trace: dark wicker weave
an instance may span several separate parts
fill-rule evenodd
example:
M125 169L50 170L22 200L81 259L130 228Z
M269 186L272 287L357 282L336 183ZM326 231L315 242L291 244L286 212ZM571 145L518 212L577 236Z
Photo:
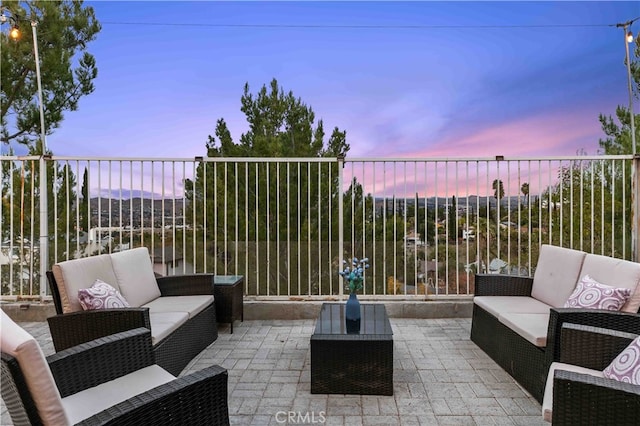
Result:
M60 351L105 336L140 327L151 329L148 308L131 308L85 311L63 314L58 286L50 270L47 275L58 315L47 318L55 350ZM217 339L218 333L215 308L215 302L153 346L157 363L173 375L178 375L193 358ZM213 274L196 274L189 275L162 277L156 279L162 296L201 295L214 294Z
M214 279L214 287L217 319L218 323L230 323L230 333L233 334L233 324L236 319L244 320L243 311L243 297L244 291L243 287L244 279L242 276L216 276ZM220 279L221 278L235 278L233 282Z
M318 324L310 340L311 354L311 393L320 394L393 395L393 336L384 305L361 304L362 317L363 325L363 334L347 334L343 331L345 327L343 311L344 304L334 304L324 303L318 322L325 321L330 330L326 333Z
M536 346L500 322L491 314L474 304L471 334L471 339L520 384L537 400L541 403L544 390L544 385L548 368L544 349Z
M503 324L491 314L474 304L471 331L471 340L475 343L527 390L537 400L541 403L544 392L544 386L550 364L556 359L562 324L567 323L581 324L636 333L640 334L640 315L618 312L584 309L551 308L548 328L546 348L537 347ZM527 277L492 274L478 274L475 278L476 296L531 296L533 278Z
M547 343L547 360L548 364L559 358L560 337L560 331L563 324L570 323L596 327L636 334L640 335L640 315L627 313L588 309L560 308L562 309L552 308L549 323Z
M554 375L553 408L552 421L554 425L578 425L582 424L605 425L636 425L640 423L640 386L602 378L557 369ZM588 326L569 324L565 324L562 329L557 361L602 371L636 336L634 333L627 333Z
M537 347L503 324L497 318L480 307L474 304L473 311L471 333L471 340L487 353L490 357L517 381L537 400L541 403L543 397L544 387L548 367L544 348ZM533 279L528 277L513 276L494 274L477 274L475 278L475 296L530 296L532 287Z
M153 389L92 416L81 423L87 425L138 425L142 424L229 425L227 388L228 376L226 370L218 366L212 366ZM150 332L143 327L98 339L57 353L46 358L62 398L154 364ZM16 359L2 352L2 396L15 425L24 424L40 425L42 422L34 405L32 397L25 383L21 368Z

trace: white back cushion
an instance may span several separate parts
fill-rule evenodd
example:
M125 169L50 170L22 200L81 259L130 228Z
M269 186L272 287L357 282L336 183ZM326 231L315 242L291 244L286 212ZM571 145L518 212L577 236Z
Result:
M144 247L133 249L111 254L111 258L113 266L113 270L118 283L120 292L132 307L139 307L161 296L155 277L148 249Z
M562 307L573 291L580 276L581 269L586 253L581 251L549 245L542 245L534 277L531 296L538 300L554 307Z
M640 281L640 264L620 259L594 254L588 254L585 259L582 267L581 276L587 275L599 282L606 285L618 288L627 288L631 289L631 296L623 306L620 311L636 313L640 307L640 294L638 291L638 284Z
M60 294L62 307L64 313L74 312L83 310L78 300L78 290L91 287L98 278L120 291L114 272L110 255L107 254L85 258L71 260L54 264L52 269Z
M63 407L61 397L41 348L32 336L15 323L5 312L0 310L0 347L1 351L10 355L17 359L32 397L41 419L45 425L68 425L69 421Z

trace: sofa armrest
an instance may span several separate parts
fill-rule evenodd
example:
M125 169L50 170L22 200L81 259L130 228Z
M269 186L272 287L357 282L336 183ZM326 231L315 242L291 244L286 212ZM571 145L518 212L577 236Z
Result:
M163 424L206 425L229 425L228 400L228 372L220 366L215 365L182 377L116 405L83 421L79 425L128 424Z
M640 386L599 377L561 370L556 370L554 375L552 425L568 425L585 424L602 425L606 424L615 425L624 425L637 424L640 414Z
M151 334L147 328L136 328L136 329L123 332L104 337L63 350L47 357L51 371L62 397L67 396L112 380L146 367L155 364L155 356L152 349Z
M637 336L636 334L589 326L568 323L564 323L561 330L560 349L560 355L558 361L565 363L579 366L596 370L602 370L610 364L613 359L621 353Z
M162 296L204 295L214 295L214 274L192 274L190 275L180 275L160 277L156 279L159 288Z
M81 311L57 315L47 318L55 350L60 351L84 343L106 336L141 327L151 330L148 308L120 308L103 310Z
M615 311L577 308L551 308L547 336L546 358L549 365L554 361L559 360L560 352L560 343L562 324L567 323L579 324L613 330L640 335L640 315Z
M499 274L475 274L475 296L531 296L533 277Z

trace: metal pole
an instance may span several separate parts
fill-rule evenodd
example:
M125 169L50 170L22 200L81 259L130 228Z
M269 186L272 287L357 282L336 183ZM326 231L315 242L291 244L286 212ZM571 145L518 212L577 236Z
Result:
M632 144L632 152L635 156L636 152L636 140L635 135L636 131L635 126L635 120L633 106L633 90L630 63L629 43L627 40L627 29L630 24L626 24L623 28L624 34L624 39L626 55L626 62L628 78L629 105L630 119L631 140Z
M638 249L638 243L640 239L640 182L638 182L640 162L640 158L636 155L635 118L633 108L633 93L632 78L630 64L629 41L627 41L628 29L639 17L624 23L616 24L616 27L623 29L624 42L625 46L625 55L627 70L627 77L629 100L630 126L632 150L634 157L631 172L631 186L632 205L631 219L632 223L631 236L631 243L632 259L637 262L640 262L640 253Z
M337 156L338 182L337 181L338 188L338 262L339 260L338 270L341 271L344 269L343 260L344 262L344 243L343 239L344 233L344 216L343 193L343 180L344 156ZM343 296L344 294L344 282L339 279L339 290L338 295Z
M636 262L640 262L640 254L638 250L638 246L640 227L640 211L639 182L637 181L640 170L640 156L634 155L632 162L631 178L632 192L632 213L631 211L632 219L631 240L632 260Z
M636 155L636 139L635 116L633 108L633 90L630 64L629 41L627 40L628 28L632 21L623 26L625 48L628 83L629 101L630 125L632 152L634 156L634 163L632 167L631 179L632 183L632 226L636 229L632 229L631 241L632 259L637 262L640 262L640 254L638 249L638 245L640 229L639 217L640 199L640 186L638 180L638 159Z
M45 158L47 154L46 134L40 69L38 44L36 31L37 21L31 21L34 49L34 54L37 82L39 105L41 132L41 145L42 151L39 162L40 178L40 184L39 188L40 196L40 297L42 301L46 295L47 283L46 272L48 269L48 261L49 257L48 252L48 209L47 174Z
M41 130L41 137L43 152L44 155L47 149L46 138L45 123L43 103L43 98L41 82L41 77L39 59L39 53L36 28L37 26L37 21L31 21L32 32L33 36L34 50L36 72L39 103L40 120Z

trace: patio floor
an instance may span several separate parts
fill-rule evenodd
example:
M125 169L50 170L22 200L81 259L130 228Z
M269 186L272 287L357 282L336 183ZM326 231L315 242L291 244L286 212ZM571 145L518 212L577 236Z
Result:
M320 395L310 393L310 358L309 341L315 325L315 320L274 320L235 322L234 334L229 334L229 325L221 325L218 339L189 364L183 374L214 364L222 365L229 370L229 408L231 424L242 425L322 424L331 425L549 425L542 420L540 405L469 339L471 320L467 318L445 319L418 319L390 318L394 334L394 396ZM21 323L23 327L38 339L46 354L53 353L53 348L46 323ZM2 403L1 425L11 425L10 417Z

